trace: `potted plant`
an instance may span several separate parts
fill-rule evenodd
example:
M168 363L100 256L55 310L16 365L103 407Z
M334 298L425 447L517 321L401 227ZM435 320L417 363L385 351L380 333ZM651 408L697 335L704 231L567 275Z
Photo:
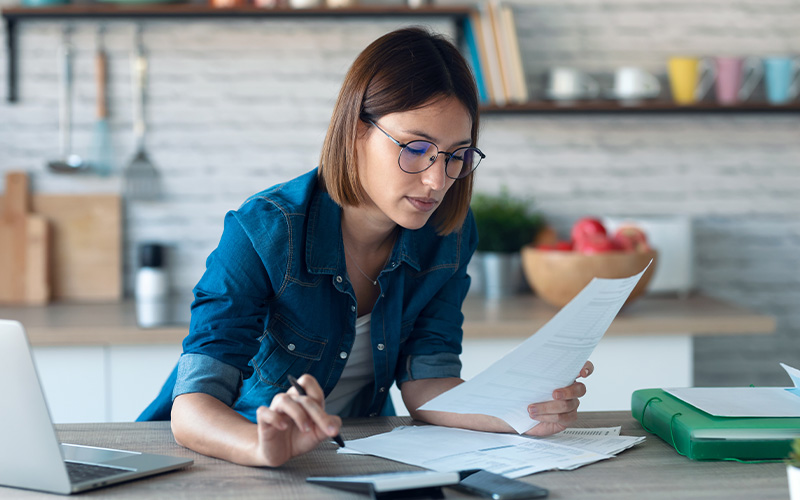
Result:
M487 298L494 299L515 294L524 284L520 258L520 249L533 240L543 224L542 216L532 211L532 201L513 198L504 187L498 195L476 193L473 197L471 206L478 230L478 242L476 260L482 275L484 291Z
M792 443L791 451L786 461L788 482L790 495L790 500L800 500L800 438L796 438Z

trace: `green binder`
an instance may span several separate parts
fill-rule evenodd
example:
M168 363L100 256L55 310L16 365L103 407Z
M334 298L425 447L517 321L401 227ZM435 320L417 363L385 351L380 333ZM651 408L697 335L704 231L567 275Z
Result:
M800 418L792 417L718 417L708 414L660 389L643 389L633 392L631 404L632 416L640 422L645 430L655 434L675 448L678 453L694 460L723 460L727 459L744 461L784 459L788 456L792 440L800 436Z

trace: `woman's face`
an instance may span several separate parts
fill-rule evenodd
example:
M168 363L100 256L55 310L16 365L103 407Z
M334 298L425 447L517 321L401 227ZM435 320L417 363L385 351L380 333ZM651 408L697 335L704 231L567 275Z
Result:
M457 180L445 176L445 155L440 154L432 166L423 172L412 174L404 172L397 163L401 148L379 130L370 124L364 124L360 131L358 143L358 170L361 184L368 197L366 204L361 206L375 222L397 225L410 229L417 229L423 227L444 198L447 192ZM457 98L447 97L419 109L388 114L374 122L398 142L405 144L415 140L426 140L436 145L440 152L452 152L457 148L471 145L472 120L467 110Z

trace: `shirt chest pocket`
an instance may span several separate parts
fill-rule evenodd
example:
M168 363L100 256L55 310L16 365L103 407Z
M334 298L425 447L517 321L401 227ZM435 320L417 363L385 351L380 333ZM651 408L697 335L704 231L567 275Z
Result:
M314 363L321 359L326 343L324 339L314 338L286 318L279 314L274 314L269 321L264 335L261 339L261 345L258 353L251 362L260 381L266 383L288 389L289 384L286 379L287 373L298 377L304 373L312 373L311 369Z

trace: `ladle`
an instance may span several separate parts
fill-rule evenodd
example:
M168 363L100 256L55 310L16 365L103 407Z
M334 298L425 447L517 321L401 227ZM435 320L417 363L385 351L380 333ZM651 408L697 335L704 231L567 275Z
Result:
M49 169L55 172L64 173L76 173L88 171L89 167L82 157L71 151L72 89L72 50L69 39L70 29L66 28L64 32L63 41L59 50L59 58L62 64L60 79L59 122L60 136L60 153L61 159L48 162Z

